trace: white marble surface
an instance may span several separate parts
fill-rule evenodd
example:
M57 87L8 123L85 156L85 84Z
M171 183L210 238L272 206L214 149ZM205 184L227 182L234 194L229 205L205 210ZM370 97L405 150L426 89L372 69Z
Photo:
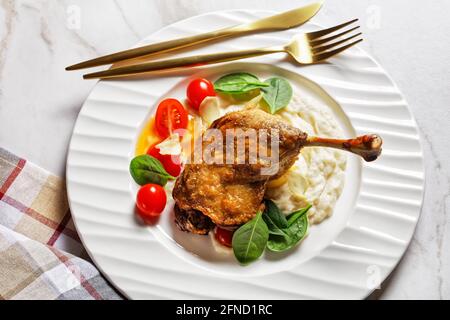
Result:
M95 82L80 80L80 73L66 73L64 67L75 62L129 47L150 33L170 23L204 12L236 8L284 10L309 2L302 0L133 0L68 0L61 1L27 0L0 0L0 146L5 148L59 175L64 175L66 152L74 123L81 106ZM372 297L386 299L450 299L450 169L448 141L450 134L450 32L450 21L447 14L450 10L450 2L446 0L423 1L415 0L328 0L314 21L327 25L355 17L361 18L365 41L363 46L370 51L393 77L408 101L420 127L426 160L426 193L421 219L410 247L402 261L392 275Z

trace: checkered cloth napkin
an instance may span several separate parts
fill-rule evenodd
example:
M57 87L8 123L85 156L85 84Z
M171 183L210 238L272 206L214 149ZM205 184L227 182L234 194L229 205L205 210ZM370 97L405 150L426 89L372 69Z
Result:
M42 169L0 148L0 299L121 299L120 295L111 287L92 264L85 259L89 259L76 232L70 215L64 181Z

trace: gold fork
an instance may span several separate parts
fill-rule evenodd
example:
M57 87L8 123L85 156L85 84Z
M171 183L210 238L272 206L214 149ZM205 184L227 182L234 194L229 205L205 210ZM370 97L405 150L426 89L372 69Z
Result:
M192 67L230 61L270 54L283 52L287 53L296 60L299 64L304 65L318 63L338 54L362 41L362 39L355 40L349 43L349 41L361 35L361 32L341 39L341 37L359 28L359 26L354 27L336 34L329 35L359 20L355 19L327 29L301 34L295 37L290 43L285 46L245 50L230 52L218 53L171 59L138 64L88 74L84 75L84 79L91 79L98 78L105 79L136 75L156 71L185 67Z

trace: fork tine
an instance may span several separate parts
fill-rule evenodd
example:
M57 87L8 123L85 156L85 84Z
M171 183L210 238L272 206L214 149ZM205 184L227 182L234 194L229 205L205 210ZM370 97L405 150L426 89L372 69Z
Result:
M342 32L338 34L325 38L324 38L313 40L310 42L313 47L323 44L340 37L353 31L359 28L360 28L360 26L356 26L356 27L350 29Z
M363 39L359 39L347 45L343 46L331 51L327 51L317 54L313 55L314 63L325 60L344 51L353 46L363 41Z
M312 32L310 32L306 34L309 40L314 40L318 38L336 31L353 23L359 20L360 19L353 19L353 20L346 22L336 26L330 28Z
M361 35L362 35L362 33L358 33L356 34L341 40L325 45L313 47L312 50L312 51L314 54L318 54L325 51L333 48L338 46L339 45L352 39Z

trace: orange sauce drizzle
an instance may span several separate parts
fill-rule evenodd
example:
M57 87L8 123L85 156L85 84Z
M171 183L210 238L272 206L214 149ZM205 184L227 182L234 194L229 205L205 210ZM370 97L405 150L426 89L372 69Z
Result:
M149 148L153 145L161 141L161 139L156 131L155 126L155 117L153 116L145 125L140 133L136 143L135 152L135 156L146 154ZM194 118L190 117L187 130L188 130L191 137L194 135Z

